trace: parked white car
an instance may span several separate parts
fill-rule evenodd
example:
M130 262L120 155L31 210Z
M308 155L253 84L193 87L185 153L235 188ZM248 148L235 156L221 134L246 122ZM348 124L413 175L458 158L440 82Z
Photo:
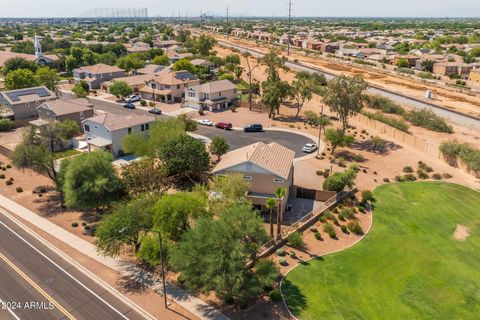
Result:
M312 143L307 143L302 149L303 152L308 153L312 153L318 149L317 145Z
M201 125L210 126L214 126L214 123L211 121L207 119L200 119L202 120L198 120L198 123Z
M133 94L129 96L124 100L128 103L131 103L140 101L141 99L141 97L139 95Z

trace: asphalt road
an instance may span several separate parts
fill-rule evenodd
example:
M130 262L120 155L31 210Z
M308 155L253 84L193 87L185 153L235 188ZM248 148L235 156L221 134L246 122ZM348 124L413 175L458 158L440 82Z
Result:
M58 255L0 213L0 319L44 320L55 319L102 320L125 319L145 319L143 317Z
M242 131L234 130L228 131L219 129L212 127L203 126L199 125L198 130L193 132L211 139L215 136L221 136L226 139L230 146L230 150L232 150L255 143L260 141L266 143L276 142L296 152L295 158L297 158L305 155L301 149L306 143L315 143L318 141L312 141L309 137L294 133L282 131L268 130L264 132L256 132L245 133ZM131 114L132 112L138 114L148 114L148 112L140 109L130 110L112 102L108 102L91 99L92 104L94 104L95 108L103 111L118 114ZM167 119L170 117L162 114L158 119Z
M367 89L371 93L386 97L400 104L410 106L415 108L428 109L433 111L439 115L452 121L460 125L475 129L480 129L480 118L475 116L469 115L434 104L425 102L415 98L409 97L405 95L372 85ZM328 80L332 79L335 75L319 68L315 68L291 61L288 61L285 66L297 71L304 71L324 74ZM260 52L219 40L218 43L226 47L234 48L242 52L248 51L253 56L258 58L264 55Z

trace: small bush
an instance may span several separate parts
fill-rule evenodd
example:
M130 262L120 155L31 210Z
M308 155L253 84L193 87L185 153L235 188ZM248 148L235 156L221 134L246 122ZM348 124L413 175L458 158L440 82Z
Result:
M360 208L358 208L361 213L366 213L366 211L365 207L361 206L358 207Z
M383 177L383 182L388 183L390 182L390 179L386 177L384 179Z
M76 222L74 222L70 225L74 228L78 227L78 223Z
M13 121L12 121L9 119L0 119L0 132L5 132L11 130L13 126Z
M349 220L354 218L355 216L355 212L354 208L350 207L346 207L341 210L341 213L345 219L349 219Z
M186 280L184 275L180 274L177 279L177 281L178 283L183 285L184 284Z
M228 305L232 305L234 303L234 299L232 295L227 294L224 298L225 303Z
M280 291L277 289L273 290L272 290L269 295L271 300L275 302L280 301L281 301L282 298L281 295Z
M280 258L278 261L280 265L285 266L289 265L288 264L287 260L284 258Z
M146 101L142 99L141 101L140 99L140 105L142 106L146 106L147 104L147 102Z
M0 179L5 179L6 177L4 174L0 174Z
M361 227L357 221L350 221L347 225L348 230L351 232L359 235L363 233L363 231Z
M84 228L84 230L87 230L85 231L90 230L90 226L89 225L85 225Z
M21 187L16 187L16 192L18 193L22 193L23 192L23 188Z
M427 172L421 169L417 170L417 172L418 178L424 180L429 178L429 176Z
M285 256L285 250L282 248L276 250L276 254L279 256Z
M364 191L363 191L361 195L362 195L362 202L374 201L372 200L374 200L373 195L373 194L370 190L366 190Z
M323 240L323 239L320 233L319 232L315 232L314 235L314 237L318 240Z
M403 180L406 181L415 181L418 179L414 176L416 175L411 174L407 174L403 176Z
M322 215L322 216L319 217L319 221L322 223L325 223L327 219L326 218L326 217Z
M296 248L300 248L304 247L305 244L303 240L302 235L300 232L295 232L288 236L288 242L291 246Z
M8 180L6 181L5 182L7 186L8 186L13 184L13 181L12 180Z
M86 226L88 224L86 222L82 222L81 224L82 226Z
M6 167L7 169L11 169L12 167L12 165L11 164L7 164Z
M378 112L376 113L372 113L364 111L359 112L366 117L379 121L397 129L404 132L408 133L409 131L409 127L407 123L405 121L392 118Z
M410 166L405 166L402 171L405 173L413 173L414 171L412 167Z
M9 180L13 182L14 180L13 176L12 178L11 176Z
M335 218L334 214L332 213L334 212L328 211L324 213L325 218L327 218L329 220L334 220Z
M296 255L294 251L290 251L292 252L289 252L289 256L293 259L296 258Z
M404 182L405 181L403 177L401 176L397 176L399 175L395 176L394 180L397 182Z
M330 238L335 239L336 237L336 233L334 228L332 224L326 223L328 224L324 224L323 229L325 232L329 234Z
M323 176L324 172L321 170L317 170L316 173L318 176Z
M314 233L318 232L317 228L316 228L312 226L312 227L309 228L309 230L313 233Z
M442 178L441 174L437 173L435 173L432 175L432 179L437 180L441 180Z
M344 233L348 233L348 229L346 225L341 225L340 227L342 232Z
M428 173L429 173L433 172L433 168L432 168L422 161L419 161L418 164L419 169L426 171Z
M416 109L418 110L413 110L408 113L406 117L413 125L418 126L434 131L448 133L453 133L453 129L452 126L448 125L444 119L440 117L431 110L423 109Z
M444 173L443 175L442 173L442 177L445 179L449 179L452 178L452 175L448 173Z
M343 214L341 212L338 216L338 219L342 221L345 221L345 218Z

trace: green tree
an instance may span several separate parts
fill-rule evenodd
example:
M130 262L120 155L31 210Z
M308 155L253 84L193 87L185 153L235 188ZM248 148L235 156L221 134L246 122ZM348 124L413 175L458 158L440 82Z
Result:
M7 90L11 90L27 88L34 87L38 85L36 80L32 71L28 69L18 69L11 72L5 77L5 81L4 85Z
M33 61L26 60L25 58L18 57L7 59L4 63L4 67L3 65L2 70L3 75L7 75L11 72L20 69L28 69L35 73L37 66Z
M175 71L180 71L184 70L193 73L195 72L195 67L191 62L189 59L183 58L174 63L172 69Z
M146 64L145 60L140 54L136 53L133 53L126 56L123 56L118 59L116 64L119 68L124 69L127 73L141 68Z
M188 132L192 132L197 130L198 129L198 125L197 121L196 121L186 114L184 113L177 116L177 120L181 121L184 125L186 131Z
M209 56L212 49L217 42L215 38L211 36L206 34L203 34L198 37L197 37L193 43L193 52L203 56Z
M290 91L291 98L296 99L297 103L297 110L295 118L297 118L305 102L311 100L313 96L314 90L314 81L310 78L310 74L305 72L301 72L296 74L295 80L291 83L291 93Z
M82 58L83 52L82 48L81 48L77 46L74 46L70 48L70 56L71 56L78 62L82 61Z
M136 197L135 199L129 202L124 202L114 205L109 214L104 215L101 222L96 230L95 237L95 244L99 252L104 255L115 257L119 255L126 246L134 246L136 253L140 247L140 236L143 232L143 229L151 229L153 224L153 208L157 199L151 195Z
M11 52L14 52L28 54L34 54L35 52L35 50L34 45L32 41L23 41L21 42L15 42L11 47Z
M166 66L170 64L170 60L169 60L168 56L164 55L157 55L159 56L155 56L152 61L153 64L158 65Z
M49 90L56 91L56 86L60 78L55 70L51 69L48 67L39 67L35 74L35 78L37 83L43 85L49 89Z
M95 54L89 49L88 48L84 48L82 51L82 53L81 60L84 65L93 65L97 62Z
M200 141L187 135L181 135L167 141L160 147L159 154L159 159L161 160L165 167L169 176L177 176L181 178L187 178L194 181L203 178L209 169L210 159L204 144Z
M228 143L223 137L216 136L212 138L209 148L212 154L217 156L217 160L220 160L221 156L227 153L230 147Z
M79 65L79 63L77 59L76 59L72 56L67 56L65 59L65 68L67 71L67 72L71 74L75 68L76 69Z
M183 135L185 135L185 124L177 119L170 119L163 121L157 121L150 126L150 130L148 137L138 134L127 135L122 142L122 150L127 153L132 153L141 157L146 157L157 158L163 145L168 141Z
M97 59L98 59L98 63L101 63L109 65L115 65L117 61L117 56L112 52L105 52L107 53L100 54Z
M247 266L247 261L255 261L260 246L267 238L262 221L256 212L252 211L251 205L243 204L224 210L217 219L205 218L200 218L193 229L186 232L181 241L172 251L170 261L175 270L179 271L185 280L185 285L189 291L206 293L212 289L222 298L234 297L243 298L257 296L262 292L261 282L253 269Z
M286 64L287 58L281 55L281 51L278 49L272 48L269 52L259 59L260 64L264 65L266 68L267 82L271 82L275 83L281 81L279 73L280 70L287 70Z
M325 138L329 143L331 146L331 154L333 155L337 147L349 147L354 141L354 137L350 135L346 135L341 131L343 130L338 130L331 128L332 129L327 129L325 133Z
M225 174L227 175L214 176L209 186L209 191L208 195L209 200L208 207L210 213L214 215L218 215L227 208L233 207L239 203L250 203L246 195L250 187L250 182L244 179L242 174Z
M278 81L274 82L270 81L266 81L262 83L262 87L263 93L261 98L261 102L269 109L269 118L275 118L275 111L279 112L278 111L282 103L284 98L288 96L290 92L290 85L285 81Z
M348 126L348 121L351 116L355 116L363 107L363 103L365 100L363 93L367 88L367 83L359 76L349 77L344 75L340 75L329 81L323 97L323 102L330 107L330 109L338 115L342 123L342 130L344 134Z
M435 61L431 60L425 60L421 62L421 67L422 67L424 71L429 72L433 72L433 68L435 63Z
M265 205L268 210L269 208L269 223L270 229L269 227L270 232L270 236L273 240L274 235L273 218L273 209L275 208L276 204L276 203L275 199L272 198L268 198L266 201Z
M171 182L168 178L164 169L155 159L149 158L143 158L139 160L131 162L123 167L120 175L121 181L126 192L133 197L143 194L163 193L170 187Z
M397 67L400 68L408 68L409 66L408 60L403 58L400 59L399 58L396 64Z
M352 166L343 172L338 172L331 175L323 181L323 189L327 191L332 191L339 192L343 191L346 186L351 188L355 181L357 174L358 169L356 166Z
M370 144L372 144L374 153L378 148L382 149L385 147L386 141L380 137L378 136L374 136L369 140Z
M88 94L88 90L86 91L84 87L81 83L75 85L74 86L71 91L74 93L75 97L78 98L87 98L89 93ZM87 85L88 87L88 84Z
M96 209L110 204L114 201L118 199L120 190L120 183L116 173L112 165L113 157L111 153L100 151L93 151L95 152L84 153L72 159L67 168L65 174L65 181L63 186L63 190L65 197L65 203L69 208L90 209L94 208Z
M281 233L281 224L283 217L283 204L284 198L286 194L286 189L284 188L280 188L280 187L275 190L275 196L277 199L277 237L278 239Z
M61 122L56 122L52 124L52 125L61 127L60 128L60 133L59 133L63 139L68 140L72 139L80 133L80 129L79 125L76 121L68 119Z
M116 99L122 99L132 94L133 92L133 88L128 85L125 81L118 80L114 80L112 84L109 87L109 92L115 96L118 98Z

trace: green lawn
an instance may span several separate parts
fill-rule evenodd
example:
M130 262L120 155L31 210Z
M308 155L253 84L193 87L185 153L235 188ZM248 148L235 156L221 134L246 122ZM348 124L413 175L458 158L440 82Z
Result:
M430 182L390 184L379 187L374 193L376 199L373 228L361 242L348 250L308 262L291 271L284 280L282 288L291 311L302 320L315 319L480 319L480 193L453 184ZM470 230L470 237L464 242L456 240L453 235L457 224L466 225Z
M57 159L55 160L61 159L75 155L80 154L81 152L75 149L69 149L67 150L56 152L52 155L54 155L54 159Z

